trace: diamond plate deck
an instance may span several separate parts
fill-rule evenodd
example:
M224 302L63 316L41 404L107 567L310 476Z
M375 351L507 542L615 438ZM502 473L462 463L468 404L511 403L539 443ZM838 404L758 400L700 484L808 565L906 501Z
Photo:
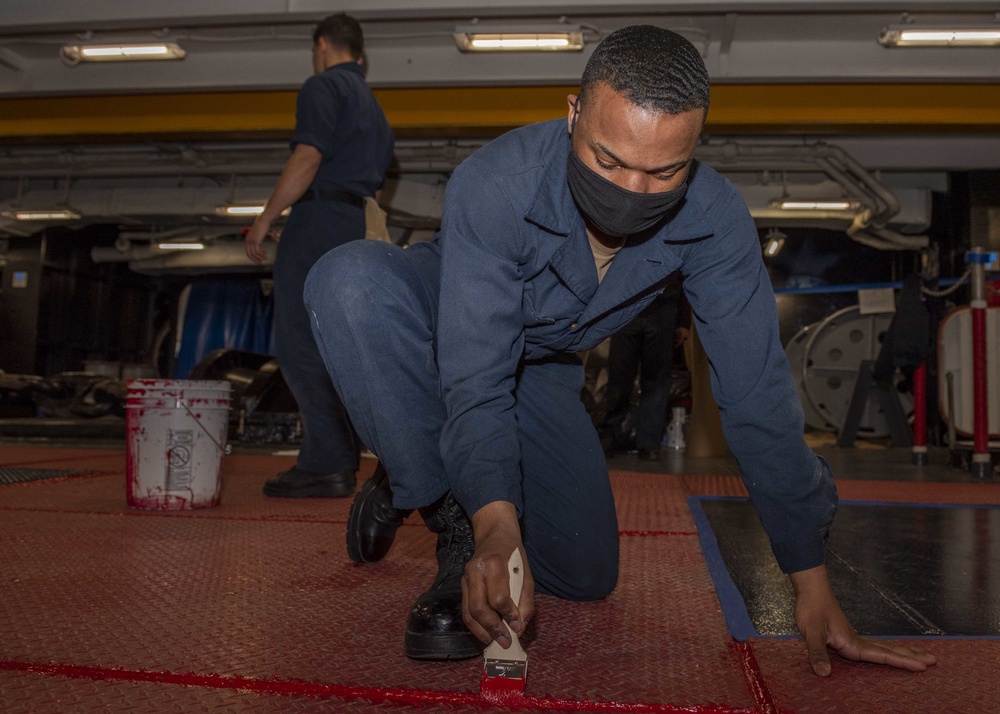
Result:
M24 467L0 467L0 486L19 483L27 483L35 481L56 478L62 478L70 476L78 476L90 473L86 471L51 469L23 468Z
M433 536L411 517L385 561L361 567L347 561L343 535L350 499L267 499L260 494L262 481L292 463L291 457L227 456L221 506L185 512L140 512L125 507L124 452L4 447L0 464L29 468L85 468L110 472L94 477L35 482L0 489L0 695L3 712L115 712L492 711L477 696L481 662L432 663L409 661L402 653L402 627L412 601L434 576ZM618 590L601 603L570 603L539 595L537 618L526 646L531 664L525 709L655 712L984 711L998 698L990 664L1000 658L1000 642L929 641L925 646L940 656L942 664L919 676L835 659L833 677L823 681L810 674L799 640L757 641L737 646L729 639L684 498L693 493L739 494L743 486L731 475L678 476L617 472L612 474L622 537L622 568ZM993 490L968 490L972 484L908 484L906 488L939 486L960 491L922 492L926 496L992 497ZM842 482L840 490L886 487ZM374 463L363 461L361 479L371 473Z

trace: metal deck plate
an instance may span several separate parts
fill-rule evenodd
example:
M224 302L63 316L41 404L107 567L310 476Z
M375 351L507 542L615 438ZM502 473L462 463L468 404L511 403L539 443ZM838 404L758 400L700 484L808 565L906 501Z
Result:
M91 472L90 471L22 468L0 467L0 485L29 482L60 477L83 475Z

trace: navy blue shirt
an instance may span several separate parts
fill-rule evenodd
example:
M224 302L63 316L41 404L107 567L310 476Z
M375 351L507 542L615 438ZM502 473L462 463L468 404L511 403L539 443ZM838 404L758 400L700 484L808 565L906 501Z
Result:
M392 157L394 136L382 109L365 81L362 67L356 62L351 61L337 64L307 79L298 94L296 112L296 126L291 145L305 144L315 148L322 154L322 162L309 188L338 189L363 197L372 196L383 186L386 172Z
M571 145L564 118L517 129L488 144L460 165L448 184L439 241L442 259L438 338L438 359L447 414L441 443L448 479L457 499L470 514L489 502L503 500L521 506L520 450L513 408L515 377L520 362L590 349L631 320L662 292L671 273L680 269L699 335L710 358L713 392L721 411L724 432L782 569L790 573L823 564L823 545L836 508L837 494L829 468L803 441L803 411L779 335L775 299L762 259L757 231L741 197L731 183L707 166L694 162L685 198L673 214L649 240L628 244L618 253L600 284L581 215L568 188L565 169Z

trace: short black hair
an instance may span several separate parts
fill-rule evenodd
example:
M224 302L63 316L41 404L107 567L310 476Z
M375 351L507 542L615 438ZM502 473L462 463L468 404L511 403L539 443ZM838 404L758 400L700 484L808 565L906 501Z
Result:
M581 100L593 85L603 82L638 106L673 114L677 114L700 108L708 110L710 96L708 72L700 53L690 41L675 32L650 25L632 25L614 31L599 44L588 61L582 77L580 94Z
M324 18L315 28L313 34L313 45L317 43L322 36L333 47L347 50L355 60L359 59L364 51L363 33L357 20L343 13L338 13Z

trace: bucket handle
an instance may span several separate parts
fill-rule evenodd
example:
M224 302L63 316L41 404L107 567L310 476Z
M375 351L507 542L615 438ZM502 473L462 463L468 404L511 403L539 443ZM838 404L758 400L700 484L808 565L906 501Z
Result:
M201 423L185 402L181 398L177 397L175 400L177 407L183 407L186 411L198 425L210 440L226 455L230 455L232 450L230 445L227 443L224 448Z

